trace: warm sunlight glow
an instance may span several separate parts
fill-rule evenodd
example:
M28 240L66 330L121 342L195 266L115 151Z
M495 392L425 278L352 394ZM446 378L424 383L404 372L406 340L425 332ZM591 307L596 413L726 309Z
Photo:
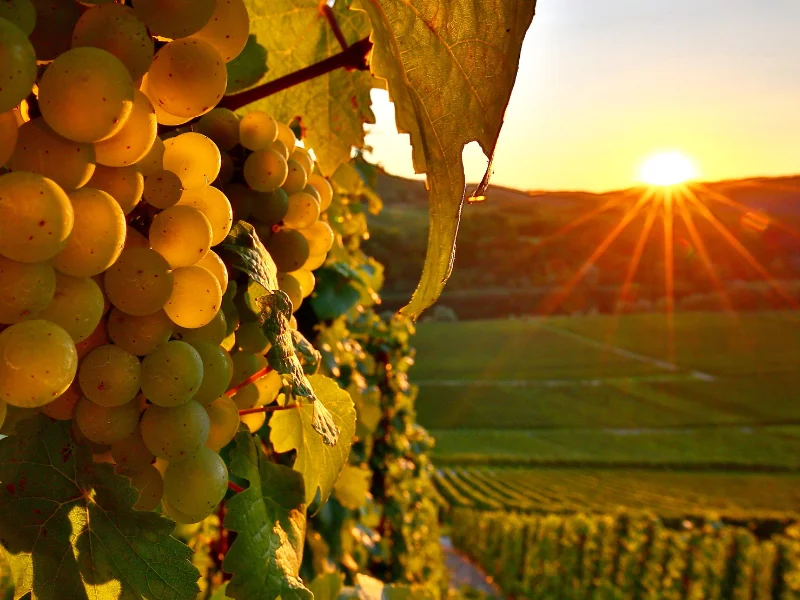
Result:
M697 169L690 158L677 151L656 154L647 159L643 164L639 173L639 179L645 183L656 186L669 186L679 184L694 179L697 175Z

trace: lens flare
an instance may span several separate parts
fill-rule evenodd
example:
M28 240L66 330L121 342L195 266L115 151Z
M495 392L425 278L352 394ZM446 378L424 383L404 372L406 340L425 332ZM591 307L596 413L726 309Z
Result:
M644 183L655 186L670 186L686 182L697 177L697 170L691 159L679 151L671 151L656 154L648 158L642 165L639 172L639 179Z

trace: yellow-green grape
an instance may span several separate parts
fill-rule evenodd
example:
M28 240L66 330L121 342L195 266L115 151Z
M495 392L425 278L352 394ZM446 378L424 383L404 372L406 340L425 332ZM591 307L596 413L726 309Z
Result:
M80 16L80 12L78 4L74 2L65 2L61 0L33 0L36 12L36 21L34 29L30 36L30 40L35 49L37 60L44 62L52 60L70 48L72 32Z
M222 191L212 186L184 190L178 203L179 206L191 206L200 211L208 220L211 226L212 232L211 246L215 246L223 241L231 229L233 219L232 208L227 198Z
M287 162L289 159L290 153L286 145L280 140L276 140L267 148L274 151L280 154Z
M234 395L233 399L237 406L241 410L245 410L268 404L274 401L278 395L283 385L282 377L274 370L268 372L262 377L253 382L248 384L243 387Z
M317 221L310 226L301 230L309 245L309 254L314 255L325 254L331 249L334 239L334 233L330 226L324 221Z
M284 225L291 228L300 229L308 228L316 222L320 214L320 205L314 197L304 192L300 192L294 194L289 197L287 212L283 219Z
M165 147L164 143L160 137L156 137L152 145L145 156L136 163L137 168L144 177L148 177L153 174L163 170L163 156L165 151Z
M189 457L205 444L208 438L210 423L208 414L204 408L194 400L190 400L175 407L165 407L154 405L149 406L144 413L141 424L142 437L148 449L157 457L167 459L172 463Z
M290 158L287 162L288 173L282 187L290 196L297 193L302 192L306 185L307 181L307 173L302 165L297 161Z
M72 231L74 220L74 212L69 197L55 182L40 175L26 172L12 172L0 176L0 255L22 262L38 262L50 259L66 246L68 237Z
M232 386L236 386L242 383L251 376L268 366L266 358L262 355L240 351L231 356L233 364L233 372L230 384Z
M312 271L301 269L288 274L296 279L300 287L302 298L306 298L313 292L315 284L315 277Z
M312 185L307 184L303 189L303 193L304 192L314 197L318 203L321 203L321 197L318 191Z
M166 209L154 217L149 230L149 238L151 247L162 255L169 263L172 268L185 267L193 265L209 251L212 239L212 230L208 218L195 208L190 206L174 206Z
M104 278L104 287L111 303L120 310L130 315L141 316L152 314L162 308L171 295L174 281L168 262L157 251L147 248L127 248L118 259L106 272Z
M223 58L213 46L199 39L189 38L175 40L166 44L156 54L154 61L147 74L147 83L145 91L155 105L171 115L183 118L192 118L209 112L219 101L225 92L227 81L227 72Z
M289 197L284 189L279 188L271 192L262 193L260 192L252 192L253 203L252 206L252 216L263 223L268 225L272 225L280 223L286 215L289 205Z
M299 281L292 275L288 273L278 273L278 280L279 288L287 294L292 304L292 312L295 312L300 306L304 297L302 293L302 289Z
M53 258L53 266L60 272L74 276L89 276L101 273L106 270L119 258L124 246L126 231L125 215L117 202L107 193L96 189L84 187L69 194L74 212L74 225L70 236L64 249Z
M223 498L228 487L228 472L225 463L217 453L206 447L201 447L194 456L176 463L170 462L164 475L164 499L170 506L187 515L210 514Z
M227 327L226 318L222 310L218 310L217 312L209 323L199 328L187 328L177 327L173 335L177 339L185 341L189 343L202 342L208 342L213 344L220 345L227 335Z
M168 341L173 333L174 325L162 309L149 315L139 316L129 315L114 307L111 312L108 319L108 334L113 343L134 355L143 356L150 354Z
M233 111L223 108L214 108L200 118L196 125L197 132L206 136L214 142L220 150L232 150L239 142L239 118ZM223 3L230 0L219 0Z
M174 280L173 291L164 309L167 314L176 325L186 328L196 328L201 327L209 323L220 309L222 298L222 292L218 280L210 271L198 266L190 266L173 270Z
M192 515L179 511L167 503L162 496L161 506L166 516L174 521L178 524L186 526L195 526L211 515L214 511L214 508L208 511L203 511L199 513Z
M18 127L16 113L13 109L0 114L0 166L5 165L9 160L14 152L18 137Z
M316 189L320 196L320 210L325 211L330 206L333 196L333 190L328 180L318 174L314 173L309 175L308 179L308 183Z
M74 422L82 434L90 441L98 444L109 445L128 437L136 430L141 410L137 399L120 406L101 406L82 396L78 401L75 410Z
M150 248L149 241L144 236L131 226L126 226L126 238L124 250L131 248L141 248L148 249Z
M247 149L255 151L258 150L268 149L272 143L276 141L278 132L277 122L268 114L262 111L253 111L244 115L240 121L239 128L239 134L240 144Z
M255 321L248 321L240 324L235 333L235 342L237 347L245 353L257 354L262 356L270 349L271 344L265 335L260 325Z
M58 420L69 420L73 419L76 405L82 395L77 381L73 381L64 393L57 398L38 409L51 418Z
M139 90L134 90L134 99L133 108L123 128L111 137L95 143L95 150L98 163L108 166L119 167L133 165L143 158L149 151L155 139L157 131L157 125L155 111L147 96Z
M120 406L129 402L135 398L139 390L141 378L141 365L137 357L123 349L112 344L108 344L95 349L82 360L78 373L79 382L83 394L96 404L103 406Z
M325 262L327 258L327 252L323 253L310 255L305 263L302 268L306 270L312 271L322 266Z
M211 403L228 389L233 373L232 359L224 348L207 342L193 342L192 346L200 355L203 362L203 380L193 400L203 405Z
M0 17L0 62L3 66L2 76L3 84L0 88L0 112L9 111L19 104L31 91L36 75L36 57L34 50L26 34L10 21Z
M193 397L199 388L203 378L203 365L201 357L191 345L182 341L174 340L166 343L145 357L142 363L142 390L147 399L154 404L166 407L173 407L185 403Z
M158 124L168 126L175 126L182 125L188 122L193 118L189 117L178 117L163 110L163 108L156 104L154 99L155 97L148 87L148 77L146 75L140 88L140 90L148 96L155 110L156 118ZM167 139L166 134L164 139Z
M286 162L282 156L273 150L259 150L252 153L245 161L243 171L246 182L252 189L262 192L269 192L277 189L283 185L288 173L288 168Z
M212 140L205 136L198 133L188 132L166 140L163 161L164 169L174 172L180 177L184 188L188 189L205 187L215 180L220 170L221 159L219 150Z
M293 131L288 125L282 123L278 123L278 130L277 139L285 145L290 155L295 149L297 140Z
M154 35L173 39L185 37L197 32L206 25L214 12L215 4L214 0L171 0L167 2L160 0L136 0L133 7L137 15L147 26Z
M98 284L90 277L72 277L57 272L55 293L51 302L38 314L39 318L48 320L60 326L69 333L74 342L78 343L89 337L97 326L104 313L104 299L102 291Z
M11 170L38 173L54 181L67 191L76 189L85 185L89 180L95 170L95 151L91 144L70 141L57 134L39 117L21 125L19 129L17 143L9 164Z
M190 37L202 40L212 45L219 51L225 62L229 62L238 56L246 45L249 34L249 19L247 10L243 0L216 0L216 5L213 15L205 26Z
M222 290L227 289L228 281L228 271L222 259L211 249L201 260L196 263L196 266L204 268L211 272L217 279Z
M234 220L247 220L250 216L253 208L254 198L258 193L251 190L246 186L240 183L230 183L223 186L223 190L231 205L233 213Z
M133 472L141 470L151 465L155 457L153 453L146 446L142 437L141 428L137 427L133 433L126 437L118 441L111 444L111 453L118 467L125 472Z
M141 470L131 474L131 485L139 491L139 499L132 507L138 511L152 511L158 506L161 500L163 492L163 480L160 472L152 465L147 465Z
M205 445L210 449L217 452L231 441L235 436L239 426L240 420L236 403L227 396L222 395L205 407L209 417L210 423L210 427L208 439Z
M305 238L299 231L291 229L285 229L274 233L267 244L267 248L279 271L286 272L290 272L295 271L303 267L309 256L309 245Z
M255 434L257 432L264 426L266 419L266 413L262 412L258 412L240 416L241 422L247 427L251 434Z
M127 69L121 61L105 50L89 47L83 47L70 50L59 56L45 71L39 82L39 107L46 122L55 132L71 140L83 142L94 142L110 137L122 129L133 110L134 87Z
M235 173L235 165L233 160L229 153L224 151L220 153L221 159L220 170L218 175L214 182L214 186L223 186L229 183L232 179Z
M137 205L142 197L144 186L144 178L135 166L117 167L109 167L98 165L86 186L92 188L99 189L110 194L119 205L124 215L128 215Z
M135 13L131 8L115 3L110 3L87 10L75 26L72 37L72 47L92 46L105 50L116 56L127 68L133 80L137 80L144 76L152 63L154 54L153 42L144 23L138 19Z
M290 155L290 160L293 160L299 163L303 168L307 176L313 172L313 161L305 148L300 147L296 147Z
M171 171L162 170L151 173L144 182L143 198L153 207L161 209L165 209L175 205L180 199L183 190L183 186L179 177Z
M11 324L35 317L49 305L53 298L56 288L56 276L52 266L47 263L23 263L0 256L0 324Z
M31 34L35 26L36 20L36 10L33 4L30 0L6 0L0 3L0 17L7 20L16 26L27 36Z
M76 344L76 348L79 360L81 360L87 356L91 351L100 346L109 343L109 339L107 333L107 329L105 320L101 320L99 324L88 338Z

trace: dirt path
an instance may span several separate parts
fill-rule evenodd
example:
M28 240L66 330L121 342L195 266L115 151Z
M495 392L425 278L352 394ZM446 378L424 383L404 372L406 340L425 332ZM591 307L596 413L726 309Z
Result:
M444 535L441 539L441 545L444 553L446 566L450 574L450 588L457 591L464 586L469 586L487 595L491 598L503 598L502 592L487 576L478 566L473 563L462 553L453 547L451 539Z

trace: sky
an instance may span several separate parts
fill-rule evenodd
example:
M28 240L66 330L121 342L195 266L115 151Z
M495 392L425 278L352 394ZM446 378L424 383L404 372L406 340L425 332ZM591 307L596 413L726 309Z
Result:
M575 190L604 191L634 186L642 162L655 152L677 150L694 159L701 180L710 180L800 173L800 0L539 0L535 17L523 45L520 67L496 150L493 183L524 190ZM375 149L371 157L392 174L413 176L408 136L396 133L393 108L385 91L373 91L373 106L377 120L366 140ZM479 181L488 163L476 143L469 145L464 153L467 181Z

